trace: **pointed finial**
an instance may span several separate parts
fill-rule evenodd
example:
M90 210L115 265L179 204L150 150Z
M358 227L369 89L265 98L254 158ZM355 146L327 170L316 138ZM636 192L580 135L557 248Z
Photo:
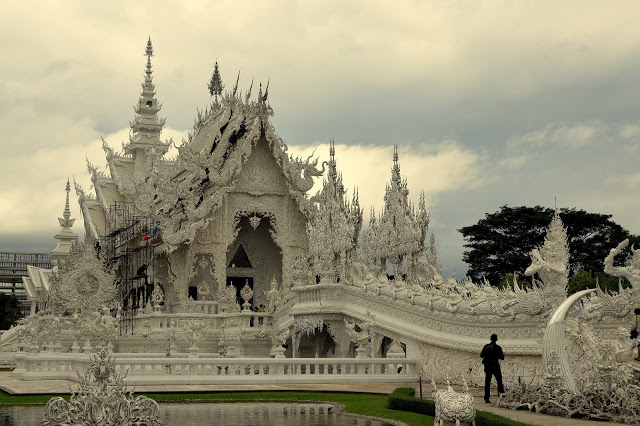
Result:
M397 145L394 145L394 150L393 157L394 165L397 165L398 160L398 156Z
M217 96L222 94L223 86L219 70L217 59L214 66L214 71L208 86L209 91L211 96L215 96L217 100Z
M330 156L332 161L335 161L335 139L333 138L331 139L330 140Z
M153 48L151 40L149 35L148 41L146 46L145 55L150 58L151 57L153 56Z
M71 219L69 196L71 190L70 181L68 178L65 188L66 194L66 198L65 207L63 213L63 218L58 218L60 224L64 229L69 228L74 224L75 219Z
M71 189L70 185L70 181L68 178L65 189L67 194L66 195L65 210L64 208L63 217L66 219L70 218L70 213L69 194Z

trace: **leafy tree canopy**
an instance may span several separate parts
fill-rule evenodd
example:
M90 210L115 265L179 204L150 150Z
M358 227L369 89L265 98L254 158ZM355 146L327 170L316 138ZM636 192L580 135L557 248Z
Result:
M496 285L515 272L520 276L531 263L529 255L532 250L542 246L546 232L554 213L553 209L539 206L531 207L511 207L504 205L496 213L489 213L475 224L459 229L466 241L463 259L469 266L467 275L476 282L486 278L491 284ZM628 237L632 243L640 241L640 237L632 235L619 225L611 220L611 215L592 213L581 210L563 208L558 212L567 232L570 256L570 278L580 271L586 271L591 277L603 271L603 260L615 246ZM625 264L632 252L628 248L615 259L618 264Z
M620 278L609 275L603 272L598 272L592 277L587 271L579 271L569 280L568 289L568 293L569 295L586 289L595 288L597 284L601 289L611 292L612 291L618 291L621 283L623 289L632 286L626 278Z
M22 318L22 312L19 303L18 299L13 295L8 295L0 292L0 330L8 330L11 326L15 324L18 319Z

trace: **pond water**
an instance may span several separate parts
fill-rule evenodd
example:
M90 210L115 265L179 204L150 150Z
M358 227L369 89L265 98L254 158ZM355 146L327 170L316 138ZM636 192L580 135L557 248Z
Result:
M265 426L269 425L288 426L308 425L315 426L327 425L332 426L385 426L387 423L357 418L335 413L335 408L329 404L256 403L212 403L182 404L160 404L160 410L163 426L206 425L229 425L238 426L242 425ZM44 413L44 405L37 406L0 406L0 425L13 426L28 426L39 425Z

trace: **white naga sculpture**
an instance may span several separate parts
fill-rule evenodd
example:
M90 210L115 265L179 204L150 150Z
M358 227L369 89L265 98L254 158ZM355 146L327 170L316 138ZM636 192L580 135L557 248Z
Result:
M463 383L463 393L458 393L453 390L448 379L447 381L447 389L443 391L438 391L435 383L432 379L432 397L435 403L435 414L434 425L442 426L446 424L455 424L456 426L465 425L471 425L475 426L475 419L476 411L473 396L469 394L469 391L466 380Z
M73 393L68 402L61 397L54 397L47 402L45 409L45 416L40 424L49 426L66 425L139 425L158 426L162 424L159 414L159 408L157 402L144 396L132 397L133 392L128 392L123 381L124 377L115 371L115 363L104 346L98 353L90 358L90 366L82 376L78 373L80 381L80 388L77 394Z
M625 238L616 248L612 249L604 261L604 272L610 275L627 278L632 285L634 298L637 300L640 295L640 249L631 248L633 255L631 265L620 267L613 264L615 256L617 255L625 248L629 245L629 240Z

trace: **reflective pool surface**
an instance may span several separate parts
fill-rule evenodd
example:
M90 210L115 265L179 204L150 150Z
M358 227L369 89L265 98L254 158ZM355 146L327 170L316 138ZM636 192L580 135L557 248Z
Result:
M160 404L160 410L162 421L164 426L203 425L253 425L264 426L268 425L289 426L309 425L314 426L326 425L345 426L383 426L387 424L334 413L336 408L328 404L255 403L199 403L197 404ZM36 406L0 406L0 425L13 426L28 426L39 425L44 413L44 405Z

